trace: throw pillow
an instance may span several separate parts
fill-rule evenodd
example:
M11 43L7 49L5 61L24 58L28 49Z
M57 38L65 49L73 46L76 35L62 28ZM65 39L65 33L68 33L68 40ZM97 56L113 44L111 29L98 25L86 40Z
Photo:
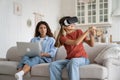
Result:
M103 60L105 59L112 58L119 59L120 55L120 47L119 46L115 46L115 47L110 48L104 52L103 56L102 54Z
M102 64L103 60L103 56L105 55L107 50L113 47L118 46L118 44L108 44L97 56L94 60L96 62L100 64Z

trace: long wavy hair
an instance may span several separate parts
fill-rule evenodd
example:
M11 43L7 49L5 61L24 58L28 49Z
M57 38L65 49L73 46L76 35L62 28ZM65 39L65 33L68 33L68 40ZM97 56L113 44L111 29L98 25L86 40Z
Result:
M46 26L47 30L47 31L46 35L50 37L53 37L53 35L49 26L47 22L43 21L41 21L37 23L35 30L34 37L42 36L41 35L39 31L40 24L41 26L42 24Z
M61 36L64 35L65 31L63 27L66 25L64 23L65 19L70 18L70 16L64 16L66 17L62 17L59 21L59 23L61 27L59 32L55 43L55 47L59 47L62 46L62 45L59 39L60 39Z

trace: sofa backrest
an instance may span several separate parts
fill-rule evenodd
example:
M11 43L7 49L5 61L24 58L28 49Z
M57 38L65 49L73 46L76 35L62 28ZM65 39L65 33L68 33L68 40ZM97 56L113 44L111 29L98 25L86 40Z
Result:
M85 44L84 43L84 47L89 57L91 63L93 63L95 58L100 52L101 51L106 47L110 45L111 44L105 43L95 43L94 47L90 47L89 45ZM64 47L65 46L62 46L58 49L55 60L65 59L66 55L66 51Z
M88 55L88 57L91 63L93 63L95 58L103 49L109 45L110 44L104 43L97 43L93 46L95 47L90 47L89 45L85 44L84 45L86 52Z
M16 46L9 48L6 55L6 59L12 61L20 61L21 59L21 58L18 53L17 48Z
M96 56L106 47L112 44L102 43L95 43L94 47L90 47L86 44L84 44L85 49L89 57L91 63L93 63ZM21 58L18 53L17 48L15 45L14 47L12 47L9 49L8 49L7 53L6 58L11 61L20 61L21 59ZM55 58L55 60L65 59L66 55L66 51L64 47L65 46L60 46L62 47L58 48Z
M67 57L66 51L64 47L65 46L62 46L58 48L55 58L55 60L65 59L66 55Z

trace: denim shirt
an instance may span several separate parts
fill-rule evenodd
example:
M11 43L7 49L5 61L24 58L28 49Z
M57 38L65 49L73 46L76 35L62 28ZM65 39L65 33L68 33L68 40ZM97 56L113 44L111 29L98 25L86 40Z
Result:
M56 40L52 37L50 37L46 36L43 41L42 44L42 52L50 54L50 57L41 57L47 62L51 62L53 57L55 57L55 55L57 50L58 49L54 47L55 41ZM39 37L35 37L31 39L31 41L32 43L39 42L41 38Z

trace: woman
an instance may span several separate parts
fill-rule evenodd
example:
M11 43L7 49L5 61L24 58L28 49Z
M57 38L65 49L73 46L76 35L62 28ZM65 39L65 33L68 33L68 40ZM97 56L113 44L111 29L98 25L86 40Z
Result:
M56 62L51 62L49 66L50 74L50 80L62 80L62 70L65 66L67 68L68 76L69 79L67 80L80 80L79 72L79 68L80 66L89 64L89 61L88 56L84 49L83 44L83 42L86 42L89 46L93 47L94 45L94 39L95 31L95 27L91 27L86 31L84 33L79 29L75 29L75 25L74 23L70 23L71 22L75 22L74 19L72 19L72 17L67 16L62 18L61 18L59 22L61 26L61 29L57 38L57 40L55 44L55 46L59 47L59 46L63 45L65 48L67 52L67 56L66 59L62 60L54 61ZM87 36L89 33L90 39L87 38ZM65 23L68 21L69 23ZM70 18L71 20L69 20Z
M42 53L39 54L41 55L35 56L31 56L31 57L26 55L24 56L23 57L19 64L17 68L19 72L18 71L15 75L15 78L18 80L23 80L23 75L30 71L31 67L37 64L46 63L47 63L51 62L53 57L54 57L56 52L56 48L54 47L55 39L54 40L53 35L50 29L48 24L44 21L40 21L37 25L35 30L35 34L33 39L31 39L31 42L36 43L34 42L39 42L39 43L42 48Z

